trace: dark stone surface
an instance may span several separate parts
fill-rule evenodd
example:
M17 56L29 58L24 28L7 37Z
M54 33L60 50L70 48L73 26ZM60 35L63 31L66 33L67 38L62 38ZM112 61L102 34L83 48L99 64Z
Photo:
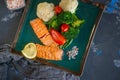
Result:
M21 15L22 17L22 11L24 10L15 11L11 11L7 9L5 2L7 0L0 0L0 44L4 44L7 43L11 44L14 39L15 35L16 32L18 27L17 27L20 21Z
M118 9L115 8L115 4L112 4L112 1L117 1L116 5L117 3L119 6L120 4L120 0L108 0L110 1L104 0L93 0L91 1L100 2L106 4L106 8L104 12L97 30L96 33L95 37L92 43L88 57L86 63L83 73L81 76L76 76L74 75L55 68L44 65L30 60L25 59L22 57L10 53L9 48L7 44L10 44L12 41L16 31L18 23L20 19L22 14L22 10L15 12L8 11L5 4L5 0L0 0L0 45L0 80L120 80L120 75L119 77L120 71L120 27L120 6L119 7ZM111 9L113 9L112 11L111 13Z

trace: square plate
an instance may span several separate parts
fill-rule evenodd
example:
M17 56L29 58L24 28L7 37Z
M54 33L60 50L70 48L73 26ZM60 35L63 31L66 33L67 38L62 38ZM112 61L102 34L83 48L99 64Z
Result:
M97 25L99 21L103 11L104 7L104 4L102 9L100 8L102 4L90 2L83 2L79 0L79 4L77 9L76 14L79 18L85 19L85 23L81 26L80 32L77 38L74 39L74 40L69 47L64 50L64 51L70 50L73 46L77 46L79 48L79 52L75 59L69 60L65 51L64 53L63 59L60 61L53 61L45 60L37 58L33 59L35 60L46 64L49 65L71 72L74 74L79 75L82 73L86 58L87 57L91 42L94 36L95 32L97 28ZM36 13L37 4L41 2L51 2L55 4L56 6L61 1L59 0L28 0L27 3L27 5L24 11L23 16L20 23L19 28L16 34L16 36L12 45L12 52L14 52L19 55L22 55L21 51L27 43L32 42L41 44L40 40L37 37L31 27L29 22L34 19L37 18Z

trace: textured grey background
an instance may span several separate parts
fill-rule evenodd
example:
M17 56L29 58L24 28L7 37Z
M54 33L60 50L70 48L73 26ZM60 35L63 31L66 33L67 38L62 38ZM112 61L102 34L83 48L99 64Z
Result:
M5 0L0 0L0 45L0 80L120 80L120 78L119 73L120 75L120 0L91 0L103 3L106 5L106 9L107 8L115 10L111 12L107 10L104 11L103 15L97 30L96 33L95 37L92 43L88 57L86 63L82 76L76 76L58 69L53 68L36 62L24 59L23 57L17 56L10 53L9 48L7 44L10 44L13 40L19 21L22 15L22 10L17 11L13 12L8 10L6 7ZM117 1L118 2L115 4L113 5L109 4L113 1ZM117 10L115 7L116 4L119 6L119 7Z
M20 11L16 11L14 12L7 9L6 6L5 1L7 0L0 0L0 44L9 43L11 43L13 41L17 28L18 25L22 14L22 10Z

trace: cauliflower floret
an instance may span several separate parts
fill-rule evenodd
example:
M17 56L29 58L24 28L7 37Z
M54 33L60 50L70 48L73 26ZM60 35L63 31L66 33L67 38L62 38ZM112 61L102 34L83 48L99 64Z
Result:
M41 19L46 22L50 20L55 14L54 8L54 4L52 3L42 2L44 3L39 3L37 7L37 16Z
M72 13L74 13L78 5L78 1L76 0L61 0L61 3L60 1L59 5L64 11L68 11Z

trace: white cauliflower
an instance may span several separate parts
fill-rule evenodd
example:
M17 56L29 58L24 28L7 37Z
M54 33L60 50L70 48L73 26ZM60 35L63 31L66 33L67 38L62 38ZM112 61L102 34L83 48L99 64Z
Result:
M59 5L64 11L68 11L72 13L74 13L78 5L78 1L76 0L61 0L61 3L60 1Z
M44 3L39 3L37 7L37 16L41 19L46 22L50 20L55 14L54 8L54 4L52 3L42 2Z

